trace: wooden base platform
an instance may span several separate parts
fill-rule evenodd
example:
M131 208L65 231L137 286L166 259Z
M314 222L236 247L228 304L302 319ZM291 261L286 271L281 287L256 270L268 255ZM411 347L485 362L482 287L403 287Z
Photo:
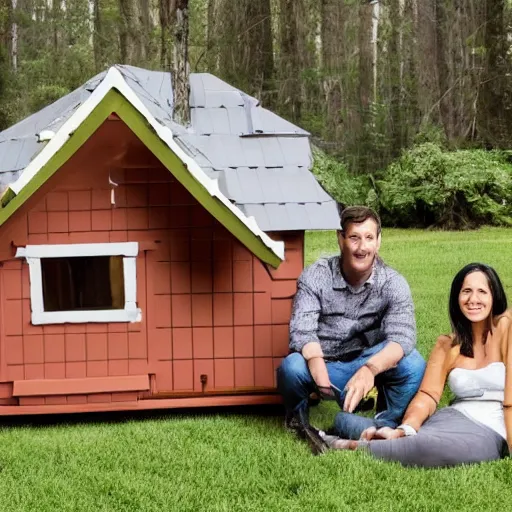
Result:
M136 401L122 402L75 404L49 405L10 405L0 406L0 416L55 414L100 412L117 411L126 411L160 409L180 409L200 407L212 407L279 404L283 402L280 395L272 395L251 395L217 396L182 398L152 399L141 399Z

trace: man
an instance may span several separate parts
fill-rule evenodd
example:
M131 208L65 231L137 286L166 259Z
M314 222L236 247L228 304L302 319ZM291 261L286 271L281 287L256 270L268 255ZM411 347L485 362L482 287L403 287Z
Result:
M304 270L298 280L290 325L290 354L285 358L277 372L278 387L283 396L287 412L287 426L295 430L308 423L308 399L313 392L326 399L335 396L344 411L336 416L335 431L343 438L358 439L363 431L370 426L395 428L399 424L407 406L419 387L425 368L425 361L415 349L416 333L413 301L406 279L384 263L378 256L381 240L381 224L379 216L369 208L356 206L344 209L340 216L341 229L337 233L341 256L322 258ZM375 384L378 390L377 413L373 420L352 413Z

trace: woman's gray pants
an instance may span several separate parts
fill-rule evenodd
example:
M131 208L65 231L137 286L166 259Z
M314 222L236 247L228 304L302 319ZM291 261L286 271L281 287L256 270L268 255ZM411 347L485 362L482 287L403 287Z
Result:
M460 412L450 407L446 407L438 411L427 420L415 436L404 437L390 440L377 440L361 443L375 457L391 461L397 461L406 466L431 467L442 467L474 463L499 459L508 454L507 442L504 438L488 427L473 421Z

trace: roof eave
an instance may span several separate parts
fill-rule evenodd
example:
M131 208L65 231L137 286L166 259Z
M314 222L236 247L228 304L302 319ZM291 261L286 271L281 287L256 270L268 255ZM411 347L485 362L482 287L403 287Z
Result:
M284 244L273 240L259 228L254 218L246 216L222 194L216 180L209 178L196 162L177 144L170 129L158 123L127 84L119 71L115 68L111 68L103 80L89 97L61 127L37 156L30 163L20 177L8 187L1 200L4 207L0 211L0 225L4 223L17 209L77 151L111 113L115 112L159 159L162 163L203 206L254 254L263 261L277 268L284 258Z

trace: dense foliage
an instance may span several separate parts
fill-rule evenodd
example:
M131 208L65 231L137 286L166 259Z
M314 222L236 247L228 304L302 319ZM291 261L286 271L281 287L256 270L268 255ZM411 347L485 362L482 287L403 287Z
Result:
M496 151L472 150L447 151L431 143L425 143L403 152L401 157L387 168L382 178L377 184L382 215L388 225L403 226L436 226L451 229L461 229L475 227L483 224L496 225L512 225L512 165L508 162L505 154Z
M312 170L322 187L336 199L340 203L348 205L364 204L370 206L376 206L376 198L372 183L371 177L367 175L355 175L349 171L348 166L342 162L326 153L318 148L314 147L313 151L314 163Z
M412 227L437 227L447 229L465 229L477 227L484 224L493 225L512 225L512 166L505 153L496 151L474 150L449 151L434 143L428 142L406 149L397 160L388 166L375 182L371 177L351 174L346 166L318 150L314 150L315 162L314 171L321 184L342 204L365 204L379 210L385 224L389 226Z

